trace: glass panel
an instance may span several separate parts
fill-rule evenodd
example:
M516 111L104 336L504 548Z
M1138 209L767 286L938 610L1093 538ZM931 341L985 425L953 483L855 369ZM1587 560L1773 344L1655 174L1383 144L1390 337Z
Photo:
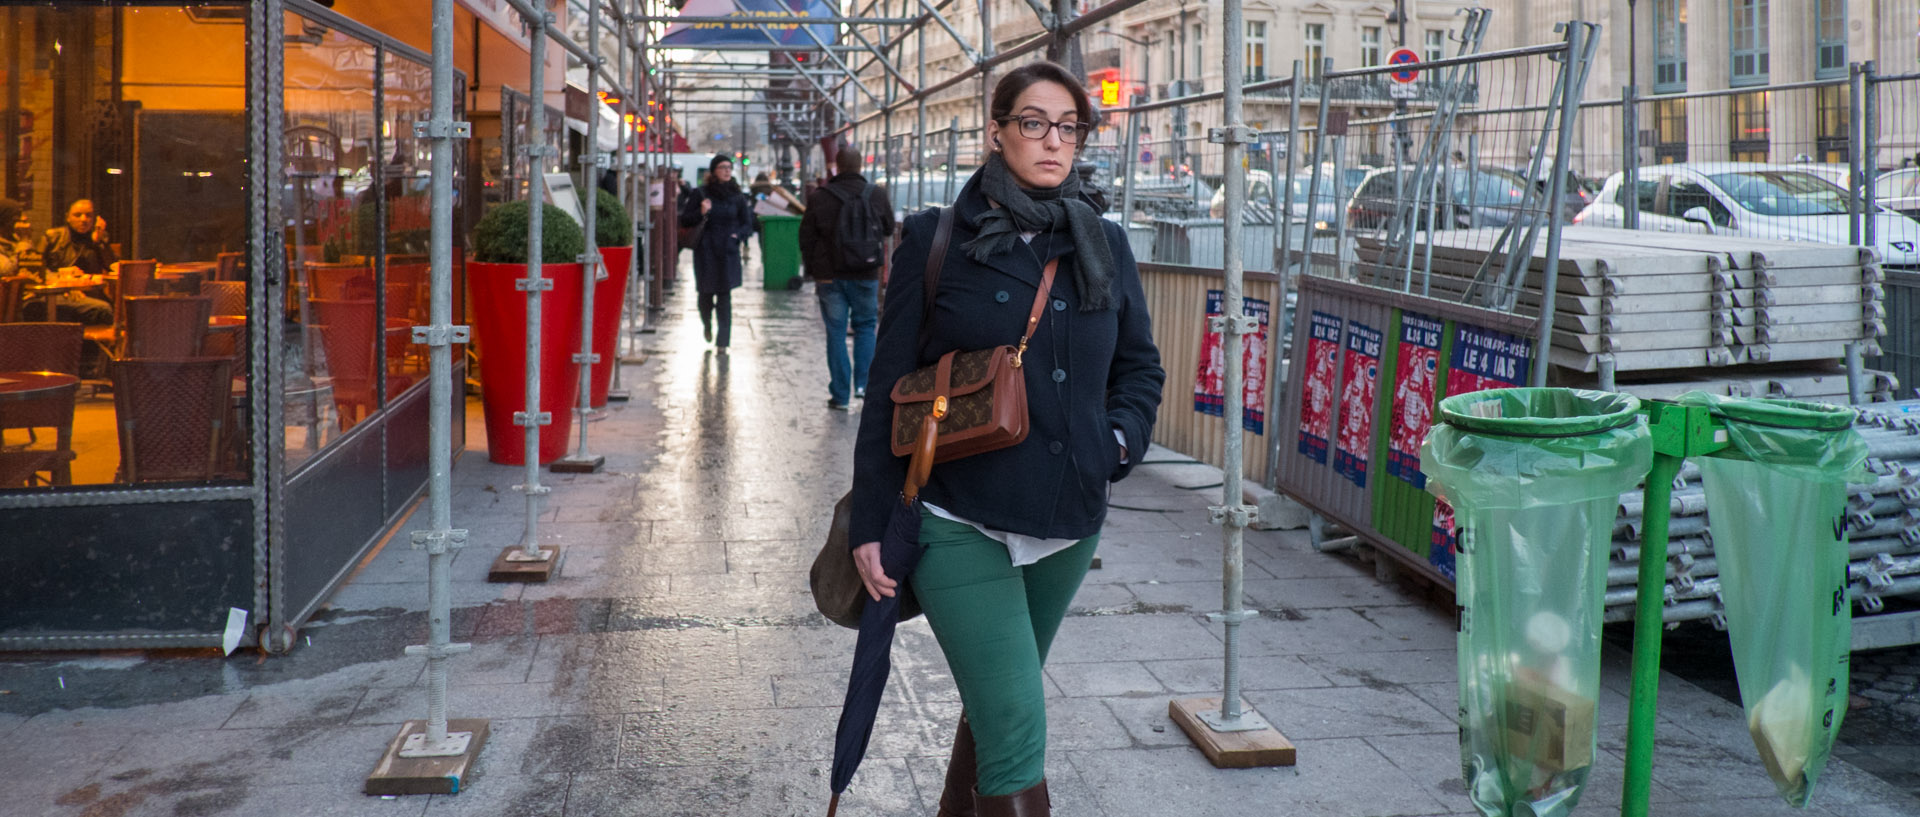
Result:
M1372 67L1382 64L1381 47L1381 27L1368 26L1362 29L1361 41L1362 45L1362 67Z
M376 48L368 42L287 13L284 78L287 236L291 273L287 342L285 441L290 469L319 451L379 408L378 343L382 322L378 309L382 180L375 177L383 142L374 94L379 65Z
M245 16L238 4L210 3L187 8L108 3L13 5L0 14L0 41L4 194L0 215L11 235L0 243L0 278L10 279L0 310L0 480L0 490L33 490L74 485L245 483L250 472L246 267L249 234Z
M429 244L431 235L430 180L431 159L429 143L413 138L413 124L431 118L431 68L389 53L384 61L382 131L386 135L388 159L381 169L387 227L383 295L386 395L389 399L425 380L427 347L411 344L410 326L428 324Z

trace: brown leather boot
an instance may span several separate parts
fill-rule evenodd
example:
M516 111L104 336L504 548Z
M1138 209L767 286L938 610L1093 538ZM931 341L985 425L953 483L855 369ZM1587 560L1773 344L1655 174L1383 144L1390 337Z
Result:
M975 800L978 817L1050 817L1050 800L1044 778L1039 783L1013 794L997 796L983 796L976 793Z
M939 804L937 817L975 817L974 790L977 779L977 766L974 743L969 722L963 713L957 727L945 780L945 786Z

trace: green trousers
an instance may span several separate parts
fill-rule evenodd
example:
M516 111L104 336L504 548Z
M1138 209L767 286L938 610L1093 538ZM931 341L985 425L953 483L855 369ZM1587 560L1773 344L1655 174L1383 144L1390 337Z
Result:
M1030 566L1012 567L1006 546L981 534L976 528L922 512L921 540L927 550L911 577L911 585L953 673L976 744L979 794L990 796L1012 794L1043 780L1046 725L1042 668L1052 640L1089 567L1100 536L1091 536Z

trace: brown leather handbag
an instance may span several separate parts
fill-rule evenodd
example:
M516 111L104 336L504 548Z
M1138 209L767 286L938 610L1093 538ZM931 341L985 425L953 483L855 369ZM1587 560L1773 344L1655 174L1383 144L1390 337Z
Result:
M934 364L913 371L899 378L890 394L895 406L891 432L891 450L897 457L913 454L925 419L931 414L939 425L933 462L940 463L1016 445L1024 440L1029 432L1027 399L1022 364L1023 354L1049 299L1059 259L1047 262L1024 332L1017 344L978 350L948 352ZM951 233L952 207L944 208L925 272L923 295L922 348L924 348L940 272Z

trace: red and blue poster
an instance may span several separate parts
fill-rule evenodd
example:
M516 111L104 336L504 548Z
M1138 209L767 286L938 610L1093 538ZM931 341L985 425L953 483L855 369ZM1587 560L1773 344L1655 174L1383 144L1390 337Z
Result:
M1390 418L1387 472L1419 489L1425 489L1425 475L1420 469L1419 448L1432 424L1438 375L1438 359L1445 328L1443 320L1409 311L1402 313L1392 412Z
M1333 415L1332 410L1342 324L1341 318L1317 311L1311 313L1297 447L1300 453L1321 464L1326 464Z
M1457 322L1454 332L1447 391L1448 397L1489 389L1525 386L1528 377L1532 355L1532 342L1526 338ZM1451 580L1454 576L1454 557L1457 552L1458 538L1452 509L1445 501L1437 501L1428 560Z
M1255 434L1263 434L1268 350L1269 303L1260 299L1245 298L1242 303L1243 314L1257 318L1257 331L1243 337L1242 356L1242 421L1244 429ZM1222 334L1208 330L1203 336L1194 389L1194 408L1196 412L1223 417L1225 368ZM1224 315L1222 290L1208 290L1206 306L1208 320Z
M1532 342L1528 339L1463 323L1456 323L1446 395L1451 396L1496 388L1522 387L1527 382L1532 354Z
M1337 472L1359 487L1365 488L1370 463L1377 388L1382 350L1383 332L1350 319L1346 326L1345 361L1340 403L1340 419L1334 467Z

